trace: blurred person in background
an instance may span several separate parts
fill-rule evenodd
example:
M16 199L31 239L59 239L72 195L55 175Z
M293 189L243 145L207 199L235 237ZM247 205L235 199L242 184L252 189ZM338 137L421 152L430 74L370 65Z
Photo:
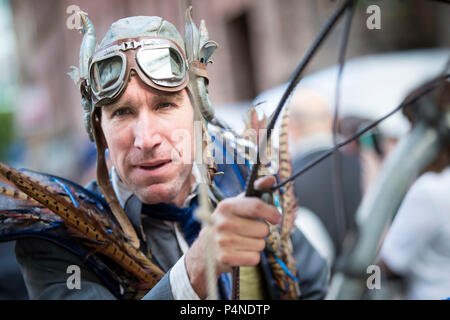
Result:
M429 172L419 177L409 190L404 199L384 240L380 253L380 257L390 277L395 278L401 278L404 286L404 298L409 299L446 299L450 297L450 199L449 195L450 185L450 167L446 167L441 173Z
M449 133L443 126L442 134L447 133L447 137L444 141L442 151L428 167L423 174L416 179L408 191L383 241L379 256L388 276L401 284L401 291L406 299L450 299L450 199L449 195L450 187L450 152ZM448 81L443 84L442 90L437 90L430 95L417 101L412 107L403 109L403 113L413 125L422 119L424 111L431 113L434 108L449 114L450 110L450 85ZM439 120L443 117L441 113L436 113Z
M341 251L345 232L338 230L339 222L335 210L333 198L333 155L306 172L294 182L295 192L300 209L296 222L297 226L311 237L313 243L324 256L331 266L335 256ZM326 100L316 92L310 89L299 89L293 95L289 103L290 111L290 141L292 165L295 172L333 147L332 120ZM354 216L362 195L360 180L361 170L358 154L347 155L341 153L342 187L344 198L344 204L347 224L346 231L355 224ZM318 217L318 221L313 217ZM312 232L313 228L317 232Z
M358 139L353 141L341 149L343 153L349 156L357 156L360 158L361 173L361 181L362 193L365 194L375 179L381 167L382 163L385 158L395 147L402 132L396 132L386 126L383 128L374 128L363 135ZM347 115L339 121L339 131L344 141L366 126L373 120L358 116ZM396 126L395 122L390 126Z

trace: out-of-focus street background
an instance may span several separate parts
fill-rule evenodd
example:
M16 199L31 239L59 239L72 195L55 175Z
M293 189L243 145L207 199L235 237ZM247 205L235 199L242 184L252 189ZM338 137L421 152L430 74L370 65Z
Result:
M84 131L78 90L67 74L71 65L78 65L79 48L82 38L81 33L67 27L68 20L74 12L69 10L72 4L87 12L96 26L97 36L100 40L112 22L123 17L133 15L159 15L174 23L183 33L184 29L184 13L188 2L184 0L130 0L77 0L0 0L0 22L3 31L0 36L0 62L2 66L0 95L1 125L2 134L1 159L14 165L65 176L79 182L84 177L80 172L92 159L88 139ZM218 112L228 112L227 105L243 109L259 94L286 81L312 41L321 25L336 5L336 1L258 0L211 1L203 0L194 1L194 19L198 24L201 18L205 20L211 37L219 43L220 47L213 56L214 64L209 66L211 100L217 105ZM353 21L347 57L352 58L368 55L415 49L450 47L450 31L449 7L444 4L424 0L404 1L360 1ZM329 67L336 63L342 23L333 32L308 69L308 74ZM369 30L366 25L367 17L366 8L374 3L381 7L381 30ZM393 81L391 87L398 83L389 77L374 80L385 82ZM335 79L331 76L322 85L333 84ZM370 83L365 91L377 91ZM409 68L417 67L413 61Z
M237 130L243 129L243 118L251 104L264 102L258 109L269 114L276 105L290 76L325 21L341 1L319 0L89 0L0 0L0 161L18 168L25 168L58 175L82 184L93 178L96 158L95 146L85 133L79 91L67 74L71 65L77 66L82 34L69 26L74 6L86 12L95 25L99 42L112 23L122 17L138 15L155 15L165 17L184 34L184 13L189 4L193 5L193 17L197 24L204 18L211 38L220 44L212 58L214 63L208 66L211 100L216 106L216 113ZM389 112L415 87L441 72L450 54L450 6L438 1L414 0L358 1L352 24L342 84L340 134L348 137L365 123ZM292 128L292 156L300 167L304 161L298 150L305 150L304 157L329 146L330 120L333 110L337 69L336 65L343 24L341 20L308 68L304 80L298 88L299 94L291 102L300 105L292 120L298 119L298 128ZM400 114L379 128L374 139L362 140L346 149L348 168L344 189L348 187L348 213L350 221L363 195L373 180L384 157L408 130L408 123ZM298 203L303 209L298 225L311 226L305 233L312 232L311 238L332 266L342 241L332 222L326 215L331 209L307 201L315 202L312 196ZM380 7L381 29L369 29L367 8L372 5ZM0 298L23 298L27 295L13 292L4 281L8 275L0 278ZM0 261L12 261L11 245L0 244ZM303 185L295 185L301 197L308 193ZM323 122L314 128L307 125L318 119ZM311 181L324 180L320 177L311 177ZM320 191L330 186L317 186ZM18 279L17 290L23 287Z

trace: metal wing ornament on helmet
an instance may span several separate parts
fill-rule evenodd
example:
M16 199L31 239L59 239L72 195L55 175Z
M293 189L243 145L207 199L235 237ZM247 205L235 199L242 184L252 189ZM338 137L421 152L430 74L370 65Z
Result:
M204 20L201 21L199 30L196 26L192 19L192 7L189 7L186 11L185 39L186 53L189 64L189 77L190 81L188 87L194 101L198 104L202 117L209 122L214 118L214 109L209 98L208 91L208 79L206 71L206 66L211 62L210 58L214 52L218 48L218 44L214 41L209 39L209 35Z
M209 36L206 27L205 23L202 19L199 30L192 19L192 5L186 10L185 17L185 49L189 67L189 81L187 87L193 107L195 111L195 120L201 122L204 139L201 139L202 145L197 145L195 158L197 163L202 163L206 162L206 168L201 166L202 173L204 181L211 183L217 171L211 152L211 140L207 132L208 123L214 119L214 109L210 100L208 90L208 85L209 81L206 69L211 57L218 45L215 41L209 40Z
M79 88L81 93L81 102L84 113L84 120L85 128L87 131L92 142L94 139L91 124L91 115L93 107L90 97L89 91L87 88L88 84L89 60L92 56L97 48L97 41L95 28L93 23L88 18L86 12L79 12L82 25L80 29L83 35L82 43L80 48L79 67L71 66L71 70L68 74Z

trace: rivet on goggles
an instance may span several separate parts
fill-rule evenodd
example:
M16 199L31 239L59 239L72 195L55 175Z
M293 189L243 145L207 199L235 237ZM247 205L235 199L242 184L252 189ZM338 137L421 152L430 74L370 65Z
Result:
M135 71L144 83L156 89L169 92L175 92L183 89L187 85L188 79L186 58L182 49L174 42L169 39L150 37L140 37L142 38L125 39L114 42L108 46L97 51L93 56L90 63L88 84L92 91L92 99L94 104L103 103L110 103L121 94L125 87L129 78L131 70Z

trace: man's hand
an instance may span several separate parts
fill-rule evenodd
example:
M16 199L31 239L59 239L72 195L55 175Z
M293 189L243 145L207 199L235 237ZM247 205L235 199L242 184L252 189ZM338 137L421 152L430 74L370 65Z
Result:
M206 298L206 285L205 246L207 241L213 241L214 245L214 255L217 277L222 273L230 272L234 266L253 266L258 264L260 260L260 253L265 247L265 238L269 232L269 228L265 220L273 224L277 224L281 222L281 217L277 209L273 206L268 204L257 198L252 198L244 197L242 194L236 197L226 199L220 202L212 215L212 239L207 239L204 231L200 232L199 237L193 244L186 254L185 261L188 275L193 288L200 298ZM275 179L272 175L255 181L255 188L260 189L268 189L275 183Z

